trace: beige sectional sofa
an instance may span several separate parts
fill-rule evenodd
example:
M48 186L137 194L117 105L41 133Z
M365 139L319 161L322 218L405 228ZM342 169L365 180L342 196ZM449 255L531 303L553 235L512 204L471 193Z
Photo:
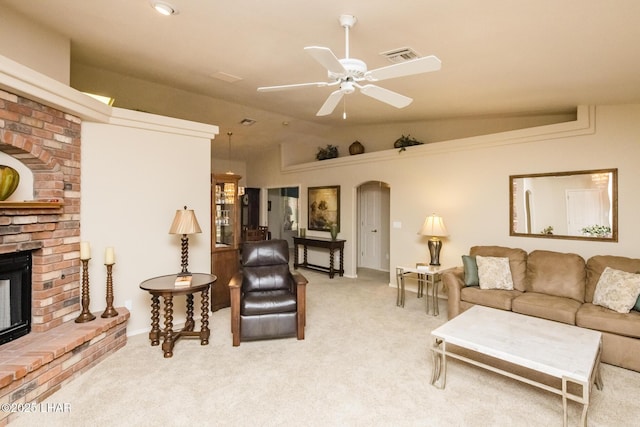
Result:
M585 261L580 255L539 250L528 253L521 249L496 246L473 246L469 255L475 260L477 256L507 258L513 284L513 290L497 289L482 289L478 286L466 286L465 281L465 269L461 267L443 273L443 283L448 293L448 317L451 319L472 306L477 304L552 320L600 331L603 337L603 362L640 372L640 311L633 309L628 313L621 313L593 303L595 290L601 275L606 267L630 273L640 273L640 260L617 256L594 256Z

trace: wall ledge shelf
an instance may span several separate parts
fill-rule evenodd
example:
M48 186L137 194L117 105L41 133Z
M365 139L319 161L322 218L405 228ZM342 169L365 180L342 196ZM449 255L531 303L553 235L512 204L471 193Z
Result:
M446 141L429 142L419 145L408 147L405 153L395 148L365 153L357 155L346 155L331 159L293 164L287 164L284 155L284 150L281 150L281 173L296 173L328 168L349 167L355 164L374 162L387 162L405 159L409 157L427 156L482 148L535 142L540 140L561 139L576 136L595 134L595 121L596 107L592 105L579 105L576 111L576 120L508 131L468 137Z

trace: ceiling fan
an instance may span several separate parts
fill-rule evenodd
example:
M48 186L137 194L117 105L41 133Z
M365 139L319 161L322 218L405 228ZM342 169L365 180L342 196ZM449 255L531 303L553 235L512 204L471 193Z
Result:
M303 49L328 70L328 81L261 87L256 90L260 92L278 91L311 87L321 87L338 86L338 89L331 93L316 115L323 116L331 114L345 94L352 94L357 88L363 94L398 108L407 107L414 99L369 83L361 84L359 82L375 82L400 77L435 71L441 69L441 62L437 57L432 55L368 71L365 61L349 57L349 31L356 23L356 17L351 15L341 15L338 20L345 31L345 58L339 60L328 47L311 46Z

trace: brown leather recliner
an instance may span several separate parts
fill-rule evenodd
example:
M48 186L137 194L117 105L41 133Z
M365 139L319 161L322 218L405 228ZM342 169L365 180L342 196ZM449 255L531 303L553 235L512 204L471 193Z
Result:
M289 270L289 249L286 240L268 240L242 243L242 268L231 280L229 284L231 301L231 326L233 337L233 346L239 346L241 341L297 336L298 341L304 339L304 329L306 321L306 278L300 274Z

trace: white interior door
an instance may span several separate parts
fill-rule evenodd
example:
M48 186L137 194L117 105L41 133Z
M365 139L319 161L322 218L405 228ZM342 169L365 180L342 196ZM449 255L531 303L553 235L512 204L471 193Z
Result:
M360 186L358 191L359 197L359 226L358 233L359 237L358 266L361 267L388 271L388 257L389 235L388 225L389 219L389 186L380 182L370 182Z

